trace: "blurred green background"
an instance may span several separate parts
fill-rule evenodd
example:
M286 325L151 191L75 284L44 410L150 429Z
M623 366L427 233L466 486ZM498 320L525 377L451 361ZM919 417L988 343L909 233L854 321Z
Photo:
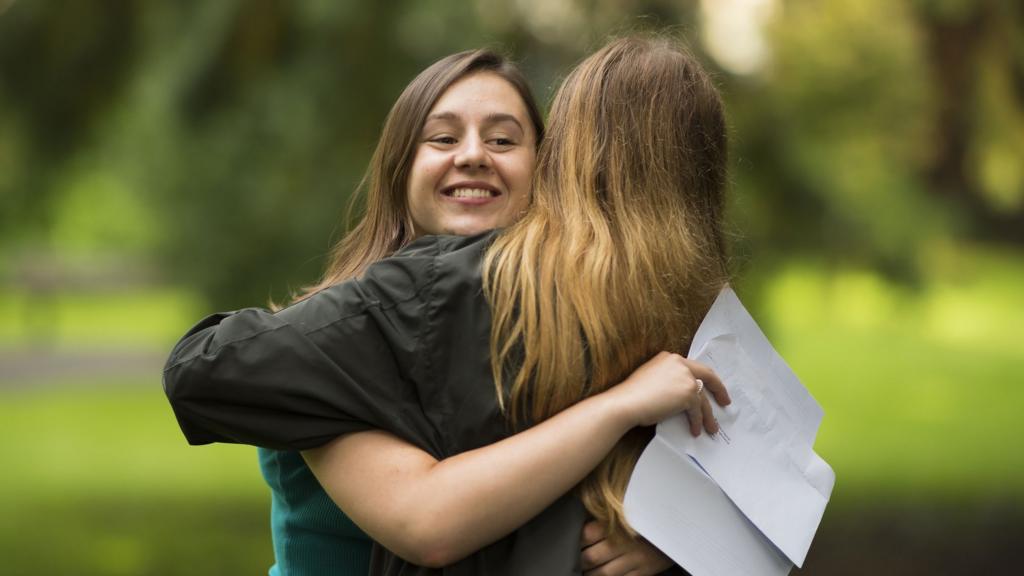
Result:
M449 52L484 45L503 47L523 64L543 101L570 67L612 33L668 27L688 41L715 74L728 103L732 142L732 222L738 290L768 334L827 412L816 447L838 473L833 497L803 571L807 574L1003 573L1019 563L1019 539L1024 530L1024 340L1024 7L1015 0L665 0L508 0L284 1L0 0L0 462L0 554L3 574L263 574L271 561L267 499L253 449L235 446L187 447L160 390L160 363L173 342L191 323L212 310L266 304L315 279L332 239L343 233L346 202L368 160L385 113L404 85L422 68Z

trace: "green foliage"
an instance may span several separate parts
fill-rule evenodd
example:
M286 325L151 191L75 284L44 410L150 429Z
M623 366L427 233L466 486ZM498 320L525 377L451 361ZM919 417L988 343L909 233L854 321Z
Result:
M757 165L737 167L737 193L753 205L744 212L744 224L752 219L766 224L752 224L750 241L790 253L796 250L830 254L849 262L888 264L891 269L914 266L913 255L940 229L941 206L927 197L919 178L925 159L928 95L925 56L910 13L903 5L877 1L855 2L793 2L770 28L773 49L767 84L741 87L732 97L732 108L741 110L737 156ZM761 108L747 107L742 102L760 96L768 99Z
M708 42L704 24L712 4L649 0L631 3L454 1L432 2L240 2L101 3L91 0L57 11L44 2L16 2L0 18L0 239L9 255L45 250L84 259L97 252L153 258L164 279L196 288L216 309L278 301L317 277L331 242L346 230L345 209L373 148L384 115L404 85L427 64L452 51L483 45L504 46L523 59L543 99L566 69L611 33L669 26L700 52ZM766 65L742 73L720 72L734 127L735 222L746 241L739 249L762 260L800 253L871 266L908 279L920 274L919 254L938 239L982 234L1019 242L1024 200L1023 144L1021 10L1007 0L908 3L779 0L765 21ZM951 42L965 42L962 56L936 48ZM725 16L738 22L747 12L734 10ZM718 61L713 51L705 56L713 69Z

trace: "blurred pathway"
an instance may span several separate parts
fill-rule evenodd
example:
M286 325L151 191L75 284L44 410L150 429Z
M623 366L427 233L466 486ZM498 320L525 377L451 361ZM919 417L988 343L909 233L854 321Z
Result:
M103 384L105 379L116 380L120 383L135 379L139 384L150 385L159 382L168 351L152 349L94 349L82 348L18 347L14 348L0 348L0 391L42 386L66 386Z

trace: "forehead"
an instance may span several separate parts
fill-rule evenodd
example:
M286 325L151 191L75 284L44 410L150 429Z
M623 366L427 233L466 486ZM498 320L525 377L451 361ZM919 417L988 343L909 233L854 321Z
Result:
M532 129L526 105L522 97L513 85L502 77L492 72L484 71L474 73L462 78L450 85L430 110L430 118L439 116L472 119L504 114L514 116L525 129Z

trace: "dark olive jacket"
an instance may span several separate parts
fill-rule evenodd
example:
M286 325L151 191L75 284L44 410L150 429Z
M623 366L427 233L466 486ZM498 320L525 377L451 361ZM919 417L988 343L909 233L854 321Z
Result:
M490 311L481 289L481 258L494 233L469 237L423 237L393 256L371 266L362 278L334 286L277 313L252 308L208 317L188 332L174 348L164 370L164 388L189 443L235 442L283 450L301 450L318 446L344 433L377 428L393 433L440 459L501 440L511 433L499 408L489 362ZM436 570L413 566L377 545L371 571L376 574L517 575L579 575L579 540L586 513L576 496L565 495L517 531L452 566Z

